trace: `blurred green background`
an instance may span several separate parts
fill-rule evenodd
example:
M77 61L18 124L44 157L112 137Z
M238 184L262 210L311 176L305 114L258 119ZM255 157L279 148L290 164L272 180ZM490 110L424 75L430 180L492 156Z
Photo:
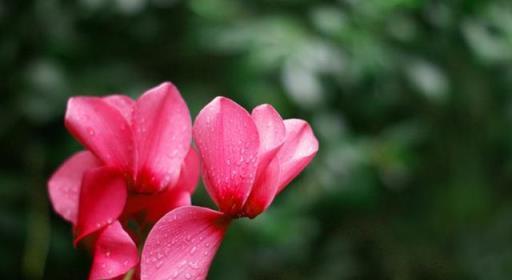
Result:
M254 220L240 220L230 229L213 265L208 279L468 279L503 280L512 278L512 1L341 0L337 1L289 0L239 1L225 0L80 0L0 1L0 279L85 279L91 261L85 249L72 249L71 226L51 211L46 192L46 179L64 159L80 148L63 126L66 99L72 95L124 93L134 97L167 79L177 84L194 115L216 95L227 95L249 109L262 103L272 103L286 117L300 117L311 122L321 142L319 154L309 168L282 193L267 212ZM193 199L197 205L212 205L201 186Z

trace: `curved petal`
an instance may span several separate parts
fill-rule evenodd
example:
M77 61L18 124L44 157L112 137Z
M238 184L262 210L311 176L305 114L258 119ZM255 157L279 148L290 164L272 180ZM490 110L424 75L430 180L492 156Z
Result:
M194 192L199 180L200 170L200 160L198 155L196 151L191 147L184 161L181 169L179 181L177 182L176 187L190 193Z
M198 280L205 279L213 258L219 247L230 221L224 214L210 209L192 206L187 206L176 209L164 216L153 228L147 238L142 252L141 263L141 280L162 280L171 279L182 280L194 279Z
M260 143L258 159L258 166L256 180L258 181L260 176L264 173L269 164L274 158L284 141L286 133L286 129L283 120L277 111L269 104L263 104L253 109L252 113L252 117L257 127L259 135Z
M107 96L102 98L107 104L113 107L118 110L130 125L132 122L132 116L135 104L134 100L128 96L124 95L115 94L113 95Z
M84 176L80 195L80 199L77 223L75 229L76 236L75 240L75 244L88 235L115 221L122 213L127 197L127 189L123 177L117 174L115 169L108 167L100 167L86 172Z
M113 166L125 172L131 170L132 154L133 145L131 131L127 122L118 110L105 102L102 98L94 97L74 97L69 99L65 119L65 124L67 128L74 137L89 150L95 154L100 159L109 166Z
M86 171L93 168L99 167L101 163L93 154L87 151L83 151L75 154L66 160L57 170L48 181L48 190L51 203L55 211L66 220L74 224L76 223L79 200L79 195L83 176Z
M281 168L278 191L279 193L288 184L307 166L317 153L318 149L318 142L310 125L305 121L297 119L288 119L284 121L286 128L286 139L277 156L281 164Z
M138 263L138 253L137 246L126 231L122 227L118 221L116 221L103 229L99 234L94 246L94 251L93 262L89 277L90 280L111 279L117 277L126 273Z
M155 223L162 217L169 212L177 208L184 206L191 206L191 195L189 192L181 191L177 189L172 189L163 195L158 196L154 202L147 210L145 218L145 222L151 224Z
M161 192L153 194L133 194L128 197L127 204L123 213L123 217L128 218L137 218L142 223L149 224L153 224L157 221L164 215L170 211L178 207L191 205L191 194L187 191L177 188L168 188Z
M144 212L143 222L151 224L155 222L168 212L178 207L191 205L191 195L194 191L199 179L199 159L194 149L191 148L184 161L181 170L180 178L175 187L170 187L163 191L153 194L133 194L128 197L127 205L123 214L129 216L140 212Z
M260 142L260 146L259 149L261 154L267 153L271 151L274 151L281 146L285 138L286 133L286 129L283 120L279 114L271 105L267 104L263 104L254 108L251 114L253 120L258 130Z
M178 207L191 205L191 195L188 191L183 191L177 188L167 188L166 190L153 194L131 194L127 200L125 209L123 210L122 217L128 219L133 218L137 219L140 223L149 224L153 224L164 215L168 212Z
M173 84L167 82L145 92L136 102L133 118L134 136L136 147L136 187L138 192L152 192L159 191L170 185L174 185L179 177L181 165L189 150L191 139L191 118L187 107L179 92Z
M272 202L276 195L278 190L279 175L280 169L279 160L276 158L267 165L267 166L261 176L258 177L254 185L250 195L244 207L244 213L248 218L253 218L260 214L268 208Z
M231 100L223 97L217 97L204 108L200 112L196 119L193 131L195 141L202 159L203 177L208 192L214 201L224 213L236 215L240 212L250 192L256 174L259 137L257 129L251 117L247 111Z

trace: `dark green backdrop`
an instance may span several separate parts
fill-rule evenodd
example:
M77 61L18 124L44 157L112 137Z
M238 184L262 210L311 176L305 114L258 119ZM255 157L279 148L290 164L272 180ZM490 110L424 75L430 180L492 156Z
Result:
M90 262L87 252L72 247L70 226L51 211L46 194L46 179L65 158L80 148L62 126L68 96L120 92L134 96L165 80L172 80L180 89L194 116L214 95L227 95L249 109L261 103L271 103L286 117L301 117L311 122L320 140L320 152L307 171L292 183L265 214L252 221L240 220L231 228L212 267L209 279L399 279L465 279L504 280L512 278L512 2L504 1L341 0L337 1L288 0L244 1L221 0L78 0L0 0L0 279L85 279ZM193 199L197 205L212 205L201 186Z

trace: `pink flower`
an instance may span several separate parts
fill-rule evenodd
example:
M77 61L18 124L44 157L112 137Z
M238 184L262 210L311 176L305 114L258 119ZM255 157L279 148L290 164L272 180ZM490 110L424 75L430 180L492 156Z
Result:
M276 195L302 171L314 157L318 149L318 143L309 124L303 120L293 119L283 120L271 105L262 105L255 108L251 114L230 99L218 96L199 113L194 125L193 135L202 159L203 180L207 190L220 211L192 206L186 206L178 208L165 215L161 220L157 222L149 234L143 249L141 264L141 280L183 279L205 279L210 265L232 218L243 217L253 218L262 213L271 203Z
M142 232L146 226L151 225L167 212L177 207L190 204L190 196L197 184L199 173L199 159L190 145L192 136L192 124L187 106L175 86L167 82L147 91L136 101L124 95L113 95L101 98L81 96L71 98L68 102L65 124L72 135L87 149L72 156L53 174L48 183L50 199L56 212L65 219L73 224L76 244L85 237L91 237L93 241L93 263L90 274L90 279L109 279L121 276L138 264L138 252L136 244L132 238L136 236L135 231L127 231L123 226L130 220L137 221Z

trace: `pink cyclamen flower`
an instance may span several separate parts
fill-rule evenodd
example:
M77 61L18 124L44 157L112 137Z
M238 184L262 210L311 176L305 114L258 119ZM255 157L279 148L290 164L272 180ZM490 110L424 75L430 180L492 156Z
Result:
M297 119L283 120L273 107L269 105L257 106L250 114L243 108L231 100L223 97L217 97L198 114L193 130L194 139L202 159L202 176L207 190L220 211L194 206L186 206L178 208L165 215L153 228L149 234L143 249L141 263L141 280L188 279L205 279L210 265L231 220L238 217L255 217L264 211L271 203L276 195L308 165L318 151L318 142L311 128L307 122Z
M56 212L72 224L75 235L75 244L87 237L93 241L93 262L89 279L111 279L123 275L138 264L138 252L136 242L132 239L137 237L137 231L143 232L167 212L177 207L190 204L190 198L199 178L199 158L190 145L192 136L192 123L187 106L175 86L167 82L147 91L136 101L124 95L113 95L105 97L94 97L82 96L69 99L64 123L70 132L87 150L76 153L63 163L61 167L53 174L48 183L48 189L51 202ZM135 229L126 227L128 221L135 221L139 228Z

